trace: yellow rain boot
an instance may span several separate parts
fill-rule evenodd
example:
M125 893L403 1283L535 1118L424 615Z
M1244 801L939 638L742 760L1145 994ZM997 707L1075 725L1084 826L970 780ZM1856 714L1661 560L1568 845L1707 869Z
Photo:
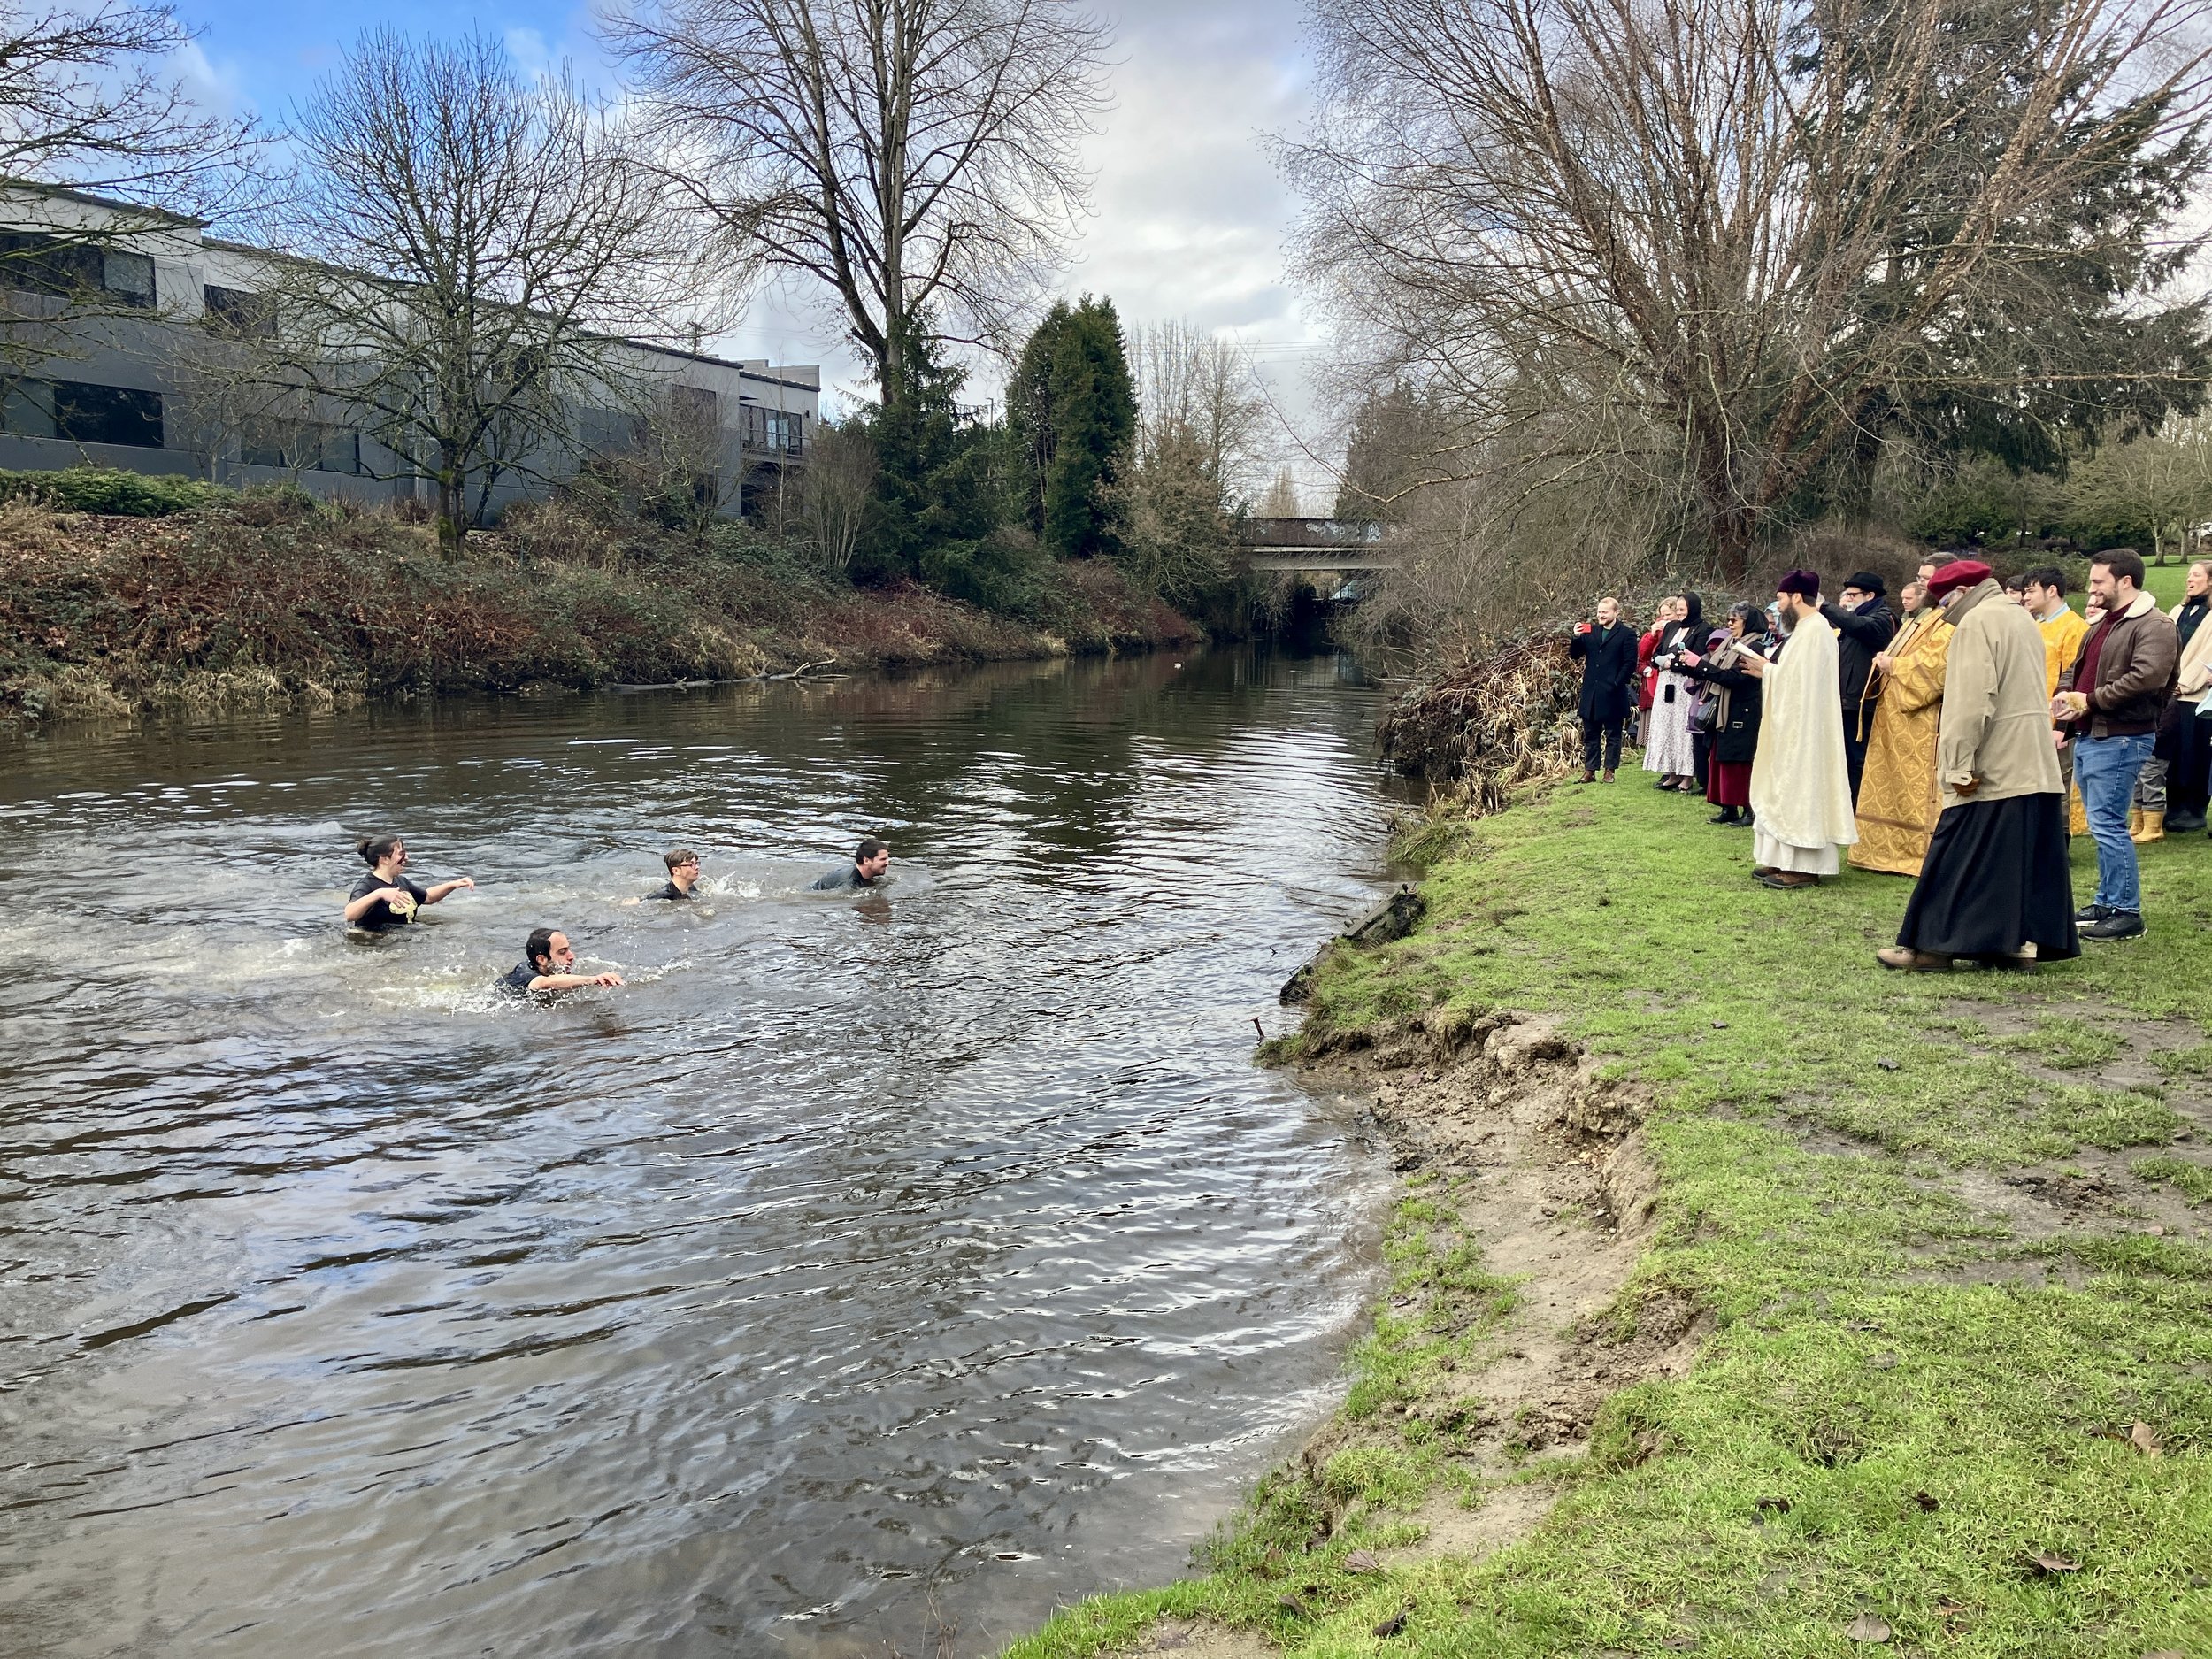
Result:
M2141 807L2131 805L2128 825L2128 833L2131 841L2139 840L2143 816Z
M2165 811L2162 809L2142 810L2139 814L2139 823L2131 833L2131 840L2139 843L2146 843L2163 839Z

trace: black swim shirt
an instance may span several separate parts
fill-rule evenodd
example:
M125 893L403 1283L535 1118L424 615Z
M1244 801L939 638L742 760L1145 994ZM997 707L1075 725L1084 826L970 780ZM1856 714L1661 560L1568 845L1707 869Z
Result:
M409 892L419 906L427 901L427 890L403 874L388 882L372 872L364 876L349 895L349 903L389 887ZM404 925L414 918L412 913L396 913L387 901L379 900L349 926L373 932Z
M524 995L529 992L532 980L539 976L539 971L528 962L524 962L498 979L495 984L498 990L510 995Z

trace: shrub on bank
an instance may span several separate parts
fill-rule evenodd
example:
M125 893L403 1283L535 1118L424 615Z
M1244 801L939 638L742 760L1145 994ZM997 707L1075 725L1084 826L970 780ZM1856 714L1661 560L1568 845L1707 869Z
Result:
M65 511L153 518L219 505L234 500L238 493L197 479L173 474L143 474L118 469L82 466L51 472L0 471L0 502L29 501Z

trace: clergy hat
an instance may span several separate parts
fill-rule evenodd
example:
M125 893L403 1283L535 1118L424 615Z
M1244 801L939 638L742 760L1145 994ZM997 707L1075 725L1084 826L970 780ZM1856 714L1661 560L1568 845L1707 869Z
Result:
M1854 574L1846 580L1844 586L1857 588L1863 592L1878 596L1887 594L1886 585L1879 574L1870 571L1862 571Z
M1820 579L1817 572L1804 569L1793 569L1785 573L1777 583L1777 593L1796 595L1808 599L1817 599L1820 592Z
M1993 575L1992 567L1985 562L1970 559L1956 559L1944 565L1932 574L1928 586L1928 599L1938 602L1952 591L1978 585Z

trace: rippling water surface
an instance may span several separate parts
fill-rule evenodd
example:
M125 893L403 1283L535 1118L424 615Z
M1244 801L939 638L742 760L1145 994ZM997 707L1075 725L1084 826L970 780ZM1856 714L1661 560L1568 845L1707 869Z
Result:
M1368 1275L1380 1168L1348 1124L1248 1056L1281 978L1380 882L1371 698L1329 662L1220 655L882 680L360 710L161 733L48 735L0 749L0 1640L9 1655L864 1655L979 1652L1082 1593L1163 1578L1325 1403ZM356 836L388 826L406 835L418 879L476 878L405 935L364 943L338 924ZM548 1006L503 1004L488 988L537 925L565 926L589 966L618 966L630 984ZM803 894L867 829L894 842L894 881L863 897ZM660 848L700 848L705 891L692 908L626 902L661 882Z

